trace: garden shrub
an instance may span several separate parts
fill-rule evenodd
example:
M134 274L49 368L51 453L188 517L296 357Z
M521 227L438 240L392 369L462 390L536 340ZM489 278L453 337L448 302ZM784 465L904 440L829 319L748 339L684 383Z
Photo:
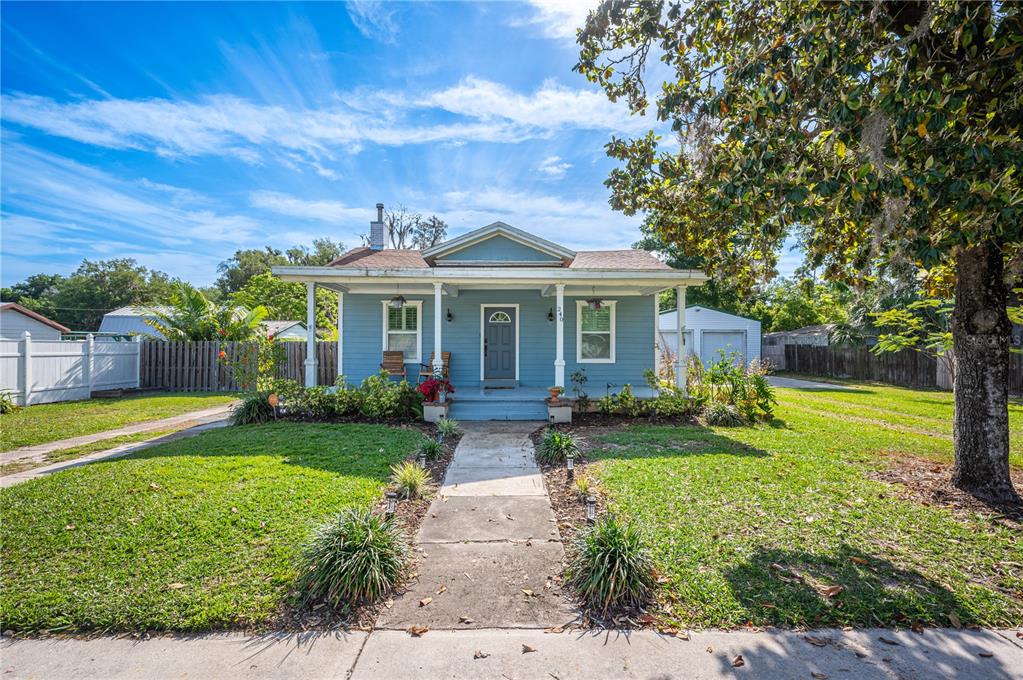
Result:
M247 393L242 400L232 411L232 421L234 425L241 425L265 423L275 418L274 408L270 404L268 399L269 393L255 392L257 393Z
M422 395L405 380L395 383L386 372L382 370L377 374L367 377L358 388L360 399L359 409L362 416L370 419L381 420L396 418L410 419L422 415Z
M731 427L740 426L746 424L747 422L743 415L734 405L718 401L714 401L705 406L701 414L708 425Z
M648 601L656 585L652 559L640 533L633 525L621 522L611 514L597 520L595 524L577 533L572 542L569 564L566 571L567 581L589 608L605 617L612 613L639 607Z
M392 589L398 582L407 563L409 551L401 532L397 525L374 514L368 509L349 507L342 510L317 530L304 552L305 565L300 580L300 587L306 603L322 600L332 607L347 610L364 603L376 601Z
M16 404L11 394L8 391L0 392L0 414L5 414L12 413L22 408Z
M560 431L552 427L546 430L536 455L541 464L555 464L564 462L569 454L576 455L578 451L578 444L573 436L565 432Z
M646 408L635 396L633 392L630 384L625 384L622 388L619 393L602 397L598 403L598 409L604 415L614 415L626 417L635 417L645 412Z
M585 499L593 493L593 485L589 477L585 476L577 476L574 480L573 485L575 493L581 501Z
M427 460L434 461L440 458L443 453L443 446L439 441L431 439L424 439L418 448L417 455L420 454L424 455Z
M415 499L423 496L430 480L429 472L410 460L391 467L392 473L392 480L399 497L407 499Z

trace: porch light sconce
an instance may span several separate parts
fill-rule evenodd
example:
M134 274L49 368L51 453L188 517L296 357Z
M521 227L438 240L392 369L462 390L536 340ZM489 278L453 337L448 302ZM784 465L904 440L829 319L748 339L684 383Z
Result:
M594 524L596 519L596 501L595 497L591 495L586 497L586 520L588 524Z
M450 308L447 309L446 318L447 322L450 323L452 322L454 318Z
M574 480L574 455L570 453L566 457L566 475L568 480Z
M551 323L553 322L555 318L553 308L550 308L547 315L547 320L550 324Z
M391 517L395 514L396 506L397 493L393 491L386 492L387 501L386 512L387 517Z
M393 309L402 309L406 303L406 299L400 295L395 295L388 301L388 306Z

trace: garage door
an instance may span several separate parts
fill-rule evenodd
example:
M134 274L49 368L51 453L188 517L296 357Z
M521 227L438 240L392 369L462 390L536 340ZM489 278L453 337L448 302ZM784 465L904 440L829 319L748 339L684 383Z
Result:
M746 347L744 331L704 331L701 338L701 358L706 366L720 360L720 350L727 354L736 353L740 358L744 356Z

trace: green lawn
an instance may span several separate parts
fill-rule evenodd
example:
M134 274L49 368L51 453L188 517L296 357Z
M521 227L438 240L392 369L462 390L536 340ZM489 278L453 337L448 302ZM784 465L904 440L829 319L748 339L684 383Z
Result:
M422 438L417 431L383 426L279 423L267 425L223 428L155 447L126 458L72 469L0 491L0 620L6 630L195 630L268 624L286 601L297 575L296 554L314 526L346 503L369 504L379 497L392 465L414 449Z
M800 392L780 388L776 422L751 428L683 428L636 426L600 437L608 446L593 453L600 462L598 480L613 509L638 522L651 541L658 568L666 577L661 616L667 624L688 626L795 625L908 625L914 621L946 626L957 618L964 624L1013 627L1023 622L1023 540L1019 531L984 515L954 516L949 510L900 499L897 487L869 479L869 470L883 467L889 454L910 454L951 461L951 395L869 385L852 392ZM1013 461L1019 466L1023 452L1023 406L1012 405ZM830 597L824 594L830 585L844 588Z
M0 452L6 450L100 432L131 424L174 416L231 402L236 395L213 393L151 393L141 396L90 399L85 401L63 402L30 406L0 417Z

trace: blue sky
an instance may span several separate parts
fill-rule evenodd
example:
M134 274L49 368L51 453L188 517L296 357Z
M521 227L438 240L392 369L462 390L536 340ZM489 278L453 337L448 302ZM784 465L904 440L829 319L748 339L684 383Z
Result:
M602 148L611 135L640 134L657 124L652 118L631 117L571 70L577 55L573 33L585 16L585 4L547 0L521 3L105 4L4 3L2 15L2 256L0 278L5 286L38 272L70 273L83 258L133 257L141 263L203 285L216 279L216 266L238 248L271 245L283 249L325 235L356 247L379 201L443 217L453 236L499 219L575 249L625 248L637 239L639 220L610 211L603 181L613 166ZM781 269L791 273L799 258L788 254Z

